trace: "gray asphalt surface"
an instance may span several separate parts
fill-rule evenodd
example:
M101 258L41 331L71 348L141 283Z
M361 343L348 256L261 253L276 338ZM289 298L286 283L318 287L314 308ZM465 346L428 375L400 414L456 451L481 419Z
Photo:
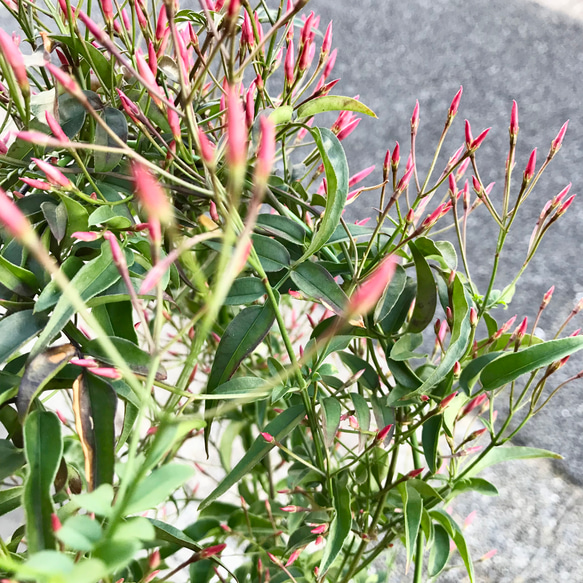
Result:
M583 24L569 16L523 0L390 0L363 0L357 4L343 0L315 0L312 7L325 21L333 19L335 43L339 50L335 76L343 79L334 91L349 96L357 95L378 114L379 120L365 119L345 143L352 174L374 163L377 167L368 184L380 180L384 152L399 139L406 160L410 141L409 119L417 98L421 104L421 118L417 146L417 164L423 177L432 157L452 98L461 84L465 88L460 109L443 151L441 167L464 140L464 118L470 119L475 136L487 126L493 128L478 155L478 165L484 182L497 181L491 198L498 204L501 199L505 162L507 154L509 116L513 98L519 103L520 127L515 175L516 187L532 148L539 147L539 166L562 123L570 118L569 130L562 148L519 215L503 255L498 288L503 289L522 264L532 229L545 202L572 181L574 192L580 191L583 181ZM583 293L583 233L581 225L583 199L576 202L547 235L519 285L512 305L498 316L501 322L515 314L533 321L544 292L555 283L557 291L540 324L549 339ZM529 445L551 449L566 457L557 468L579 484L583 483L583 381L576 381L564 389L549 406L526 426L518 441ZM487 211L480 207L469 225L470 262L473 277L483 285L490 272L497 231ZM364 195L349 210L351 220L372 215L371 207L377 205L376 192ZM565 369L562 380L583 369L583 356L575 355ZM583 325L581 314L569 331Z

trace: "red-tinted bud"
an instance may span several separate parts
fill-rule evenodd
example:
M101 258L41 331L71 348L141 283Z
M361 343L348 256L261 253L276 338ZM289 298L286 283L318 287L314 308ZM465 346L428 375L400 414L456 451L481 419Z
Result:
M399 142L396 142L391 159L391 166L394 172L398 168L400 160L400 147Z
M518 109L516 101L513 101L513 106L512 106L510 122L509 131L511 137L516 137L518 133L519 129L518 120Z
M453 393L452 393L443 399L440 402L438 407L440 411L442 411L450 404L453 399L457 396L458 392L457 391Z
M419 126L420 119L419 118L419 112L420 108L419 106L419 102L417 99L413 112L411 119L411 131L412 135L415 135Z
M569 124L569 119L563 125L559 131L555 139L552 141L550 153L551 157L555 155L561 147L565 135Z
M555 288L554 284L543 296L543 300L540 307L541 310L545 308L550 302Z
M465 123L465 139L467 148L470 149L473 142L474 141L471 129L471 127L470 123L466 118Z
M533 177L535 172L536 166L536 155L537 149L535 148L532 152L524 172L524 181L528 183Z
M385 440L391 430L393 426L393 424L389 424L383 428L378 431L375 437L375 441L377 442L381 442Z
M450 106L448 114L449 121L451 122L455 116L456 116L461 99L463 91L463 87L461 85L460 88L454 97Z

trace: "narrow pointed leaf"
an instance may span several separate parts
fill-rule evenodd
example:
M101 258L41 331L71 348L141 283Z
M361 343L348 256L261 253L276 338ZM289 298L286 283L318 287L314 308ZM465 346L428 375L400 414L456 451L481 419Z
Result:
M322 399L323 422L324 438L325 445L329 448L334 444L334 439L340 423L341 413L342 410L339 401L333 397Z
M290 274L292 280L302 293L310 297L320 301L338 315L342 315L345 310L348 298L329 272L317 262L305 261L297 266Z
M4 317L0 321L0 363L4 363L19 349L42 330L47 322L47 318L43 315L33 314L33 310L23 310Z
M443 415L437 415L425 421L422 427L422 441L424 456L429 470L434 474L437 470L437 460L439 441L443 419Z
M310 129L323 161L328 187L325 212L308 248L298 263L300 263L321 249L331 237L339 223L345 205L348 192L348 166L345 153L341 144L337 138L330 130L323 128Z
M368 107L356 99L349 97L329 95L331 96L323 96L310 100L304 104L299 106L297 110L297 115L298 119L311 117L319 113L331 111L351 111L364 114L376 118L376 114Z
M415 306L413 312L407 331L415 333L420 333L431 323L434 315L437 303L437 287L431 269L422 253L417 249L416 245L411 242L409 244L415 265L417 280L417 289Z
M124 114L115 108L107 107L104 111L102 117L107 125L123 142L127 142L128 134L128 125ZM118 165L122 158L122 154L117 152L108 152L96 151L94 155L95 172L107 172L112 170ZM105 146L119 149L119 144L106 132L107 131L98 124L96 126L94 143L101 146Z
M24 425L24 445L25 453L28 464L28 472L25 480L22 500L26 519L26 535L29 554L56 547L52 525L51 516L55 511L51 494L51 488L61 460L63 449L61 430L61 424L57 416L50 412L36 410L28 416Z
M450 541L449 536L445 528L441 524L437 523L434 526L434 534L433 543L431 547L428 563L428 575L431 577L436 577L444 568L446 566L449 559L450 549Z
M423 501L418 491L412 486L406 482L398 484L398 489L402 499L405 529L405 535L407 559L407 565L411 562L415 549L415 543L418 536L423 536L419 531L423 506Z
M375 324L379 323L386 318L395 305L405 288L407 281L406 271L401 265L397 265L393 277L375 308L373 320Z

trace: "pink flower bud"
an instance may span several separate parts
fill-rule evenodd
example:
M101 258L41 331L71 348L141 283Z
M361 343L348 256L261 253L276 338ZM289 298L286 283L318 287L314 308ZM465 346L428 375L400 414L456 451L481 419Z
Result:
M335 49L331 52L325 67L323 73L324 78L327 79L330 75L334 67L337 55L337 49Z
M404 191L407 187L413 174L415 169L413 165L405 171L405 173L398 183L396 191L400 193Z
M550 303L553 293L555 289L554 285L544 294L542 303L540 308L543 309Z
M400 159L400 147L399 142L396 142L391 159L391 165L394 171L398 168L398 167Z
M121 373L117 369L110 367L90 367L90 372L98 376L114 380L118 380L122 378Z
M453 372L455 377L459 376L461 372L461 366L458 360L454 363Z
M569 207L572 203L576 195L573 195L570 197L564 202L560 205L556 212L555 218L557 218L565 213Z
M82 241L89 242L97 240L100 236L100 233L90 231L86 232L77 231L73 233L72 232L71 237Z
M98 367L99 366L97 362L96 361L92 359L74 357L69 360L70 364L77 366L88 368Z
M419 109L420 109L418 100L416 100L416 105L415 105L411 119L411 131L412 135L416 135L420 120L419 117Z
M261 434L264 439L269 443L274 443L275 441L274 437L270 434L266 432L262 432Z
M512 106L510 122L509 131L511 137L516 137L519 131L518 118L518 109L516 101L514 101Z
M460 86L460 88L454 97L452 101L449 110L448 115L450 122L456 115L458 110L462 95L463 91L463 86Z
M470 323L472 327L473 327L477 326L478 320L478 315L475 307L471 307L470 310Z
M339 141L342 141L348 137L356 128L361 121L361 117L353 120L349 123L342 129L338 132L337 137Z
M51 113L47 110L45 113L45 118L50 129L55 137L59 140L63 142L68 142L69 138L65 134L60 125Z
M465 139L467 148L470 149L473 142L474 141L471 129L471 127L470 123L466 118L465 123Z
M473 432L468 436L467 440L468 442L473 441L477 439L482 436L482 435L488 431L487 428L483 428Z
M176 140L181 141L181 131L180 120L178 115L176 111L172 108L168 106L167 113L167 117L170 128L173 135Z
M474 410L482 406L482 404L488 400L488 397L486 393L483 393L471 399L462 410L461 417L465 416Z
M209 166L213 166L214 164L215 147L210 141L204 131L198 126L198 135L200 147L200 154L203 161Z
M526 333L528 324L528 319L529 318L525 317L524 318L513 334L515 337L515 341L519 342L523 339Z
M458 168L455 178L457 182L458 181L462 178L471 162L471 160L469 157L463 161Z
M412 470L406 475L406 478L415 478L421 474L424 470L424 468L420 468Z
M58 169L47 162L41 160L36 158L32 158L32 161L34 161L38 168L44 172L47 178L51 184L65 188L71 188L72 184L70 180Z
M137 123L138 119L141 113L139 107L125 95L125 93L118 88L116 88L119 97L123 108L125 112L129 115L132 120Z
M50 184L44 181L27 177L23 177L19 179L24 183L33 188L45 191L53 190L54 187Z
M113 9L112 0L100 0L100 5L103 15L104 19L107 23L111 25L114 16Z
M294 80L294 70L295 66L294 47L293 43L290 43L287 49L284 65L285 79L288 86L292 87Z
M51 523L52 531L55 533L59 531L62 527L62 526L61 522L56 513L52 513L51 516Z
M325 58L331 50L332 38L332 22L330 22L326 30L322 44L321 49L321 58Z
M347 313L349 317L366 314L375 306L392 278L396 268L397 260L393 255L388 255L375 269L359 286L354 292L351 297L347 309Z
M269 117L263 116L260 120L261 134L258 149L256 166L255 171L255 180L256 184L265 184L270 176L275 156L275 124Z
M119 245L119 243L115 235L111 231L107 231L103 233L103 238L109 242L112 254L113 260L118 268L127 270L127 265L124 253L122 251Z
M169 224L172 220L173 213L171 206L167 197L160 185L150 172L140 163L135 162L132 166L132 170L134 181L135 193L142 204L149 218L154 218L164 224Z
M148 559L148 565L150 570L155 570L160 564L161 560L160 553L159 549L155 549L150 555Z
M286 505L288 506L281 507L280 510L284 512L291 513L303 512L307 510L309 510L308 509L294 505Z
M490 559L496 555L497 553L497 549L493 549L489 551L480 558L479 561L485 561Z
M443 399L440 402L438 407L440 411L442 411L450 404L453 399L457 396L458 392L457 391L453 393L452 393Z
M204 559L212 557L217 555L221 553L227 546L224 542L223 544L214 545L209 547L207 547L198 552L200 559Z
M297 559L300 555L303 549L298 549L294 551L293 551L285 565L287 567L292 565Z
M386 181L389 173L390 165L391 164L390 159L391 155L390 150L387 149L384 160L383 165L383 180Z
M471 150L476 150L482 144L485 139L491 128L486 128L471 144Z
M450 190L454 196L457 192L457 185L455 180L455 176L453 174L449 174L448 178L449 188Z
M505 323L502 326L493 336L493 339L497 339L501 337L504 333L506 333L509 329L514 323L517 317L516 315L511 318Z
M532 152L530 156L526 167L524 173L524 181L529 182L533 177L535 172L536 166L536 155L537 149L535 148Z
M269 558L272 562L278 566L282 566L282 564L281 560L271 553L269 552L267 552L267 554Z
M551 156L554 156L558 151L561 148L564 137L568 128L569 120L567 120L563 125L559 131L556 137L552 142L551 147Z
M379 429L375 437L375 442L383 442L386 438L391 430L394 424L390 424L380 429Z
M156 27L156 31L155 33L157 42L158 40L159 42L162 38L168 22L167 13L165 4L163 3L160 9L157 20Z
M210 201L210 207L209 212L211 219L216 223L218 223L220 219L218 214L217 207L214 201Z
M349 180L348 186L350 188L361 181L373 172L375 168L375 164L365 169L352 176Z
M311 530L311 533L316 534L322 534L326 532L328 528L328 525L326 524L322 524L317 526Z
M48 61L45 66L53 76L57 82L63 86L69 93L74 94L80 94L80 89L75 80L61 69L55 66Z
M246 160L247 126L246 128L245 116L238 90L233 86L228 86L227 91L227 158L231 171L240 172L245 165Z
M22 54L9 34L2 29L0 29L0 49L3 55L13 72L17 82L22 91L28 94L30 90L26 67Z

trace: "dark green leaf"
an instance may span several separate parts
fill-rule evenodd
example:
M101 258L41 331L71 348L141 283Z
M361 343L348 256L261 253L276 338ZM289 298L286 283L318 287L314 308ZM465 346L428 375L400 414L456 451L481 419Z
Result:
M430 552L428 563L428 575L431 577L437 577L447 564L449 559L450 547L450 540L446 529L441 524L437 523L434 526L434 537Z
M308 231L306 226L295 221L285 216L266 214L260 214L257 218L257 227L269 235L275 236L297 245L302 245Z
M58 99L59 121L64 132L70 139L74 138L84 125L86 114L85 108L77 98L64 92Z
M252 238L254 248L258 256L263 269L267 272L276 272L289 267L291 260L288 250L280 243L274 239L262 235L254 234Z
M415 543L418 536L423 536L419 531L421 521L421 517L423 509L423 501L418 491L407 482L403 482L398 485L398 489L402 499L405 528L405 536L407 559L407 563L410 563L415 551Z
M106 381L84 371L73 383L73 403L76 425L84 453L86 478L90 490L94 490L101 485L113 483L115 456L115 414L117 403L117 398L113 389Z
M432 321L435 311L437 303L437 287L431 269L422 253L417 248L413 242L409 242L409 244L415 265L416 270L417 284L416 301L412 316L407 329L408 332L419 333L423 331Z
M429 469L431 473L435 473L437 470L437 458L439 441L443 419L443 415L437 415L428 419L422 426L422 442L424 455Z
M102 205L99 208L92 212L88 219L89 228L96 225L106 225L110 228L115 229L127 229L134 223L127 215L124 205L117 205L113 207Z
M24 425L24 437L25 453L28 464L28 472L25 480L22 500L26 518L26 536L29 553L36 553L44 549L50 549L55 547L55 540L50 516L54 513L53 501L50 491L61 460L63 449L61 430L61 423L54 413L36 410L28 416Z
M493 352L484 354L474 359L464 367L459 379L459 386L461 390L463 390L466 395L470 395L474 386L478 380L482 371L486 365L500 356L503 352Z
M340 553L345 541L350 533L352 523L350 489L348 488L346 475L340 474L333 484L333 497L334 517L331 522L329 535L320 564L320 576L324 576Z
M81 203L67 195L61 193L60 196L62 203L65 207L67 215L67 224L65 238L63 243L67 248L73 243L72 234L78 231L88 231L88 211Z
M339 315L343 314L348 300L347 296L327 270L318 263L309 261L305 261L297 266L291 273L291 279L300 290L306 295L322 302L329 309Z
M412 358L418 358L428 356L425 354L415 353L414 350L423 344L423 335L421 334L406 333L397 340L393 346L390 353L390 358L395 361L406 361Z
M51 231L57 242L60 243L65 236L67 224L67 213L65 205L63 203L55 204L48 202L41 203L41 208Z
M250 306L241 311L230 323L224 333L217 349L207 386L207 392L213 392L215 388L227 381L237 369L242 360L252 352L262 341L269 331L275 318L274 310L270 302L266 302L263 306Z
M266 291L263 283L258 277L244 277L235 279L224 302L225 305L245 305L253 302L265 295Z
M330 238L338 225L345 206L348 190L348 166L345 154L342 146L335 135L329 130L324 128L314 128L309 130L316 143L324 165L327 182L327 190L326 207L318 229L304 254L298 262L299 264L322 248Z
M47 322L47 318L41 315L33 314L33 310L23 310L4 317L0 321L0 363L4 363L19 349L42 330Z
M368 431L370 427L370 418L371 418L369 406L365 398L357 393L351 393L350 395L355 409L355 413L359 427L363 431ZM361 433L359 436L359 447L362 447L365 440L365 435Z
M2 516L21 506L22 500L22 496L23 488L20 486L6 489L0 491L0 516Z
M266 385L266 380L259 377L236 377L222 384L215 388L211 395L207 395L211 398L216 397L217 399L240 398L247 396L256 399L267 397L272 389L267 390L259 390Z
M4 287L9 289L16 294L22 296L33 296L35 291L39 288L38 282L34 274L28 270L12 263L0 254L0 281Z
M352 111L370 116L375 118L377 117L371 109L356 99L348 97L331 95L327 95L311 99L298 107L296 112L298 119L311 117L317 114L330 111Z
M41 292L35 304L34 311L35 313L44 311L55 305L62 294L61 290L55 281L51 280L48 284ZM70 256L61 264L60 269L68 279L72 279L79 270L83 267L84 263L78 256Z
M405 269L401 265L397 265L395 272L381 299L377 304L374 313L373 321L376 324L382 321L391 311L404 290L407 282L407 278Z
M85 301L105 290L119 279L120 275L113 261L109 244L105 243L101 249L101 253L98 257L87 263L81 268L70 282ZM62 295L57 303L49 321L31 352L31 358L39 354L62 329L76 311L66 296Z
M17 398L17 407L19 415L22 419L27 414L33 401L43 389L46 384L63 368L76 353L75 347L70 344L53 347L49 349L29 360L26 366L20 385Z
M12 442L6 439L0 439L0 481L2 481L13 474L25 464L25 458L21 449L16 448L12 443Z
M387 335L395 334L399 331L406 319L412 303L415 299L416 289L417 288L415 280L411 277L407 277L405 286L402 292L397 298L393 305L380 323L383 330ZM390 289L391 283L388 288Z
M338 355L343 363L349 368L351 373L355 374L363 370L365 370L358 382L371 391L377 390L380 386L378 375L372 366L366 361L349 352L340 351Z
M515 352L504 354L487 365L485 367L480 375L480 380L485 390L491 390L505 385L515 380L524 374L537 370L576 352L583 348L583 337L569 337L561 339L552 340Z
M462 492L469 491L474 491L486 496L498 496L499 493L497 489L492 483L482 478L473 477L475 478L467 478L457 481L452 491L452 495L456 495Z
M126 301L114 302L101 305L94 307L92 311L93 314L108 336L116 336L129 341L136 345L138 344L138 337L134 325L131 301Z
M455 270L457 267L457 257L454 246L448 241L434 241L426 237L419 237L415 239L415 244L420 252L428 259L436 259L440 263L442 268L451 270Z
M232 486L238 482L252 470L268 453L275 445L268 442L260 435L256 439L243 457L207 498L199 505L199 510L203 509L226 492ZM283 440L301 421L306 413L303 405L297 405L285 410L272 421L266 425L263 431L270 434L278 441Z
M125 116L121 111L110 107L106 107L103 113L102 117L104 121L114 134L124 142L127 142L128 134L128 128ZM108 172L114 169L118 165L122 158L122 153L96 151L94 155L95 172ZM96 126L94 143L98 145L119 149L119 145L98 123Z

